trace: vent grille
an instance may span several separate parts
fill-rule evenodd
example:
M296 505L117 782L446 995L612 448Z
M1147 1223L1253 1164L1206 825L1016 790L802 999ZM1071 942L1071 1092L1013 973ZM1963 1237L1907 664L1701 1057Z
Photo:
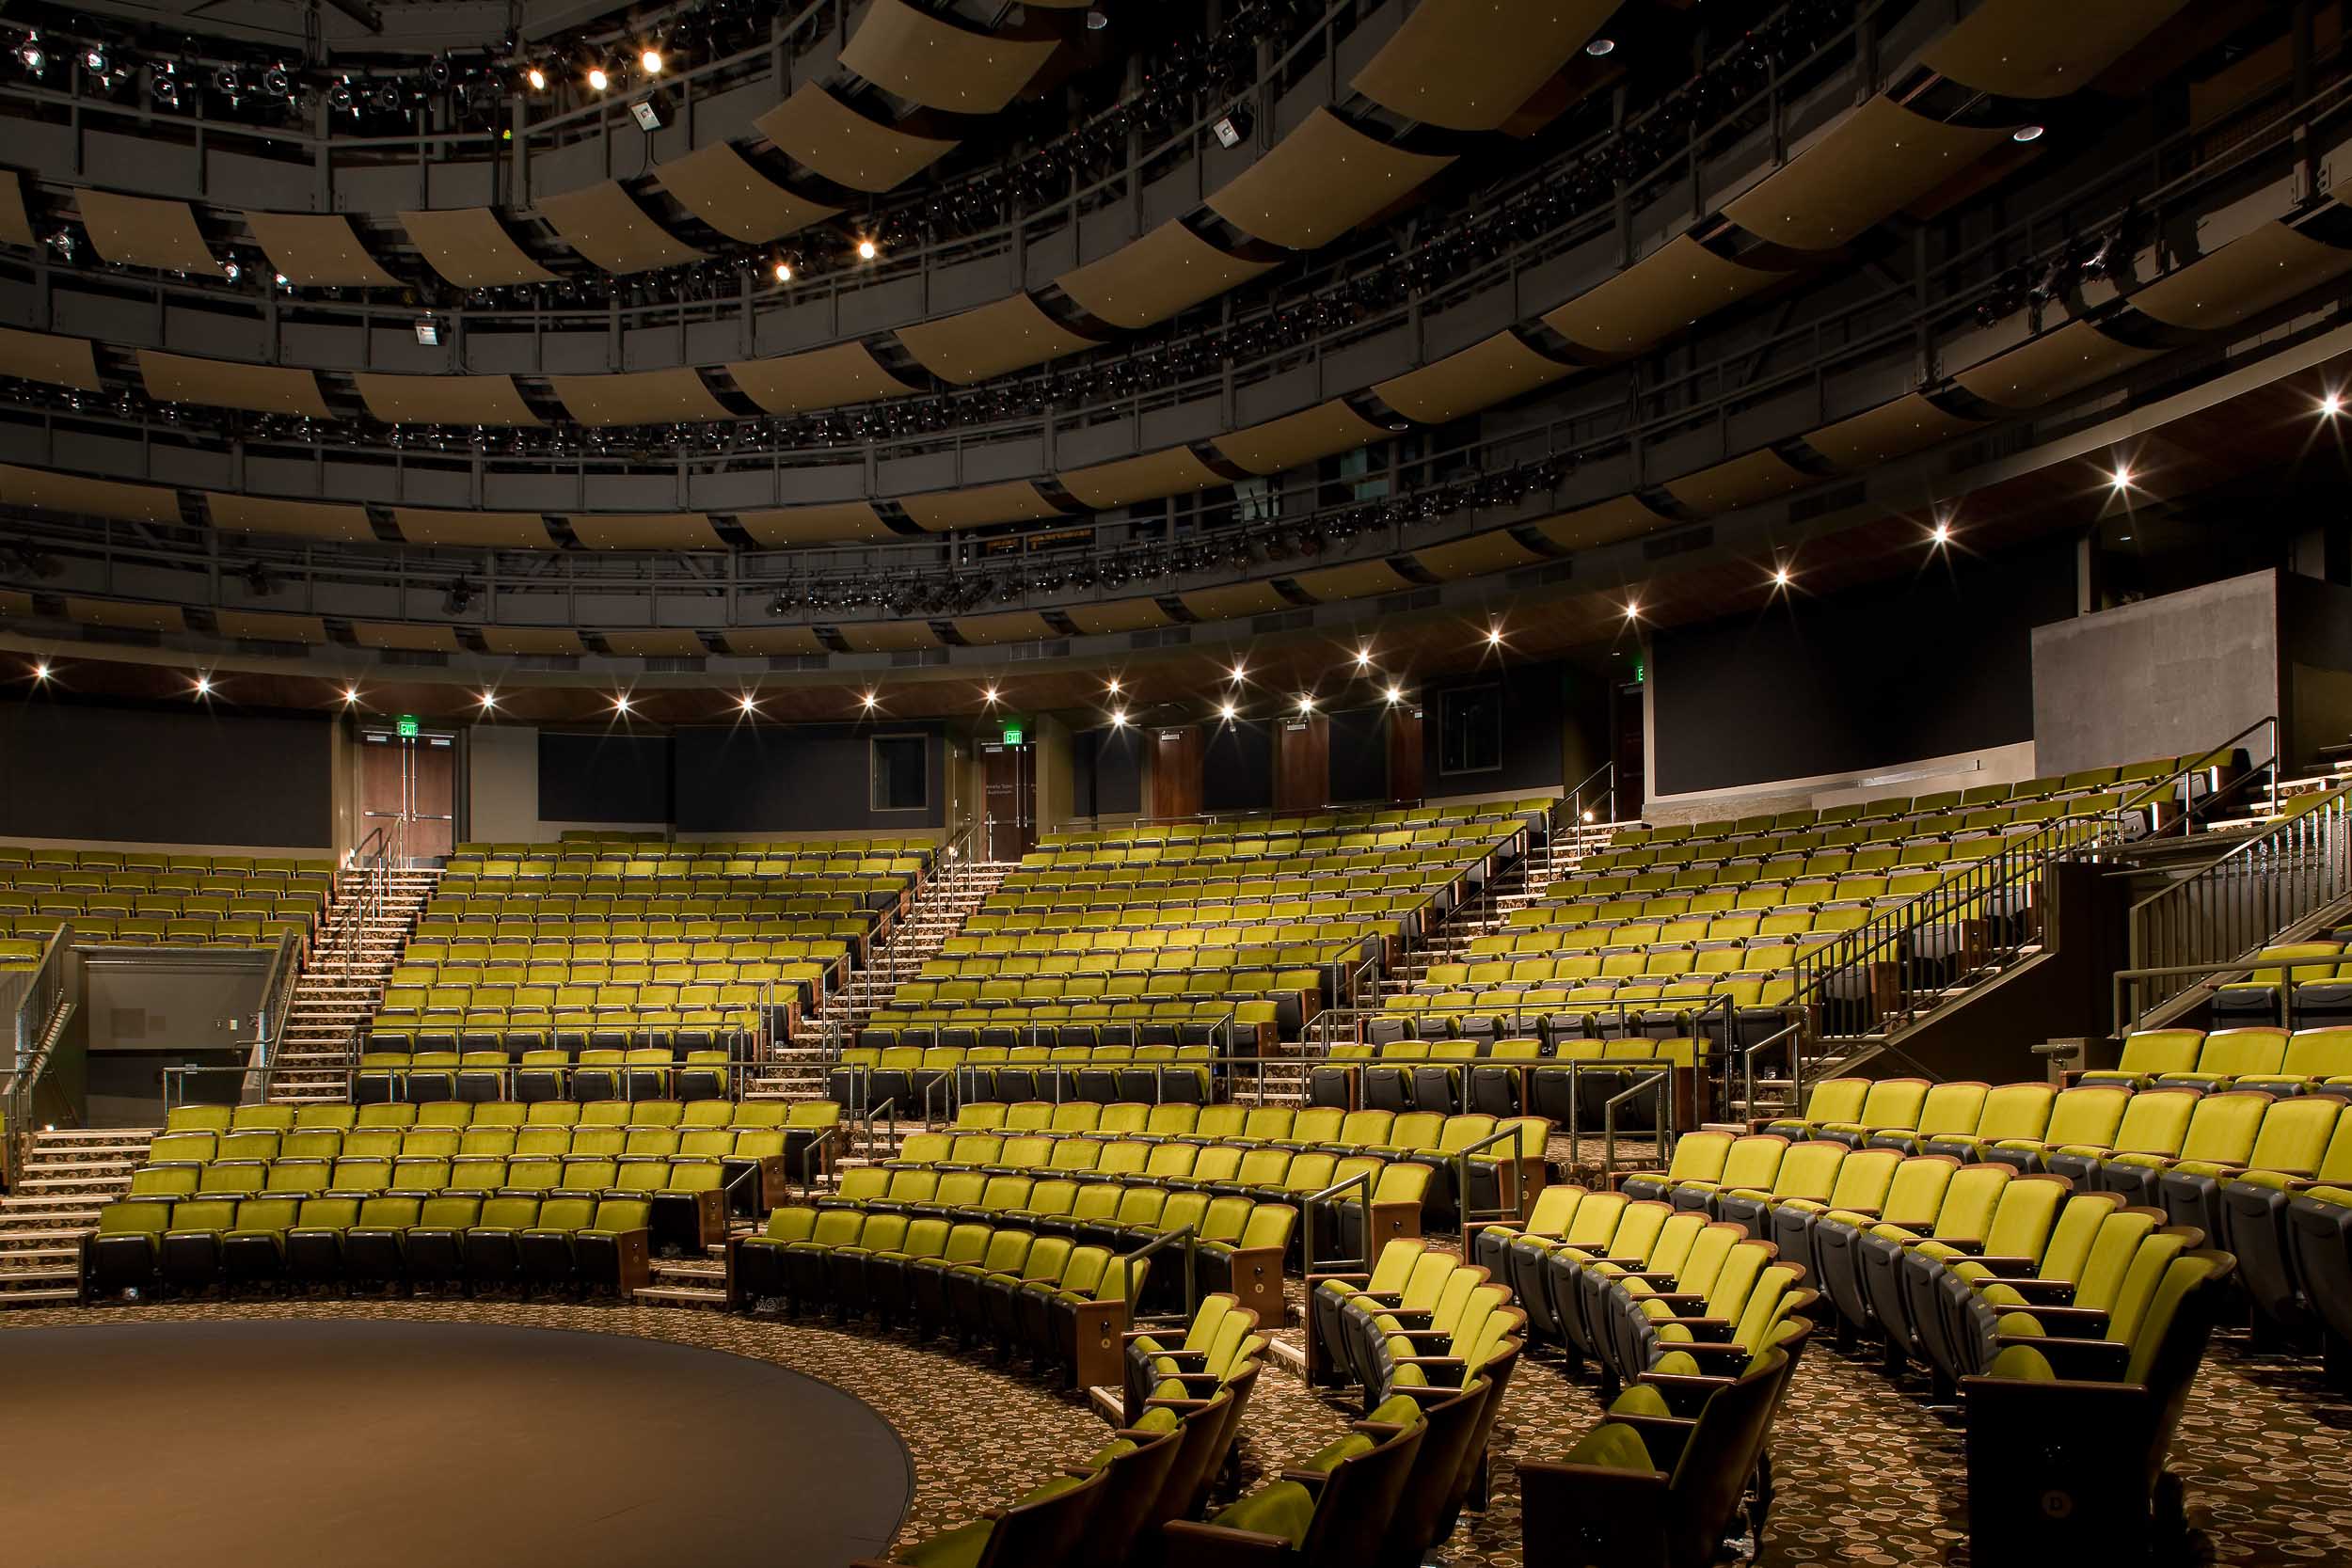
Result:
M699 656L672 656L668 657L648 657L643 660L647 673L687 674L705 673L707 662L707 658Z
M447 668L450 657L444 651L387 649L380 651L380 663L389 666L418 668Z
M1518 569L1505 575L1505 585L1514 588L1547 586L1573 580L1575 570L1573 562L1565 560Z
M1829 515L1862 503L1867 496L1867 487L1862 482L1854 482L1801 498L1790 503L1788 514L1791 522L1803 521Z
M1130 634L1130 648L1138 650L1157 647L1188 645L1192 641L1191 627L1184 626L1136 631Z
M519 671L546 673L565 673L576 672L581 667L580 656L537 654L515 656L515 665Z
M770 655L765 664L770 673L823 671L830 668L831 657L825 654Z
M894 651L891 656L891 668L913 668L944 665L948 662L948 650L942 648Z
M1714 531L1710 524L1697 527L1645 540L1643 546L1645 559L1654 561L1707 547L1713 543Z
M1026 642L1006 646L997 650L999 656L1009 662L1019 662L1069 657L1072 644L1067 638Z
M1258 633L1268 633L1309 628L1314 624L1312 611L1309 608L1254 616L1250 622L1251 631Z
M1431 586L1383 597L1376 602L1375 610L1381 614L1400 613L1436 607L1442 596L1438 588Z

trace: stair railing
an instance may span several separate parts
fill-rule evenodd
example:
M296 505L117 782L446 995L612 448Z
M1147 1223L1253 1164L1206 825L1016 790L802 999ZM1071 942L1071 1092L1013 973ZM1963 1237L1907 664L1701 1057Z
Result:
M270 1080L300 974L297 936L290 931L282 934L263 983L261 1000L254 1015L254 1042L250 1057L254 1076L245 1091L247 1101L266 1100Z
M1565 790L1562 798L1571 830L1582 829L1585 825L1616 822L1617 800L1615 763L1609 760Z
M1617 1117L1618 1106L1631 1102L1645 1094L1655 1094L1658 1101L1654 1124L1659 1167L1666 1167L1677 1132L1675 1125L1671 1070L1658 1070L1638 1077L1604 1102L1602 1179L1612 1181L1618 1173L1616 1161Z
M2129 916L2129 966L2115 976L2115 1028L2125 1034L2165 1005L2229 974L2252 969L2252 956L2290 928L2352 895L2352 783L2323 794L2190 875L2173 881L2132 906Z
M4 1101L0 1105L0 1188L13 1191L21 1178L36 1121L72 1120L74 1097L59 1089L50 1075L58 1059L65 1030L74 1009L78 962L70 922L52 933L38 965L17 983L10 1022L11 1056Z
M2280 719L2275 715L2267 715L2248 724L2216 747L2205 750L2164 777L2146 785L2118 809L2124 814L2149 806L2155 824L2150 836L2169 834L2177 823L2183 837L2190 836L2201 802L2208 813L2220 800L2242 789L2267 770L2274 779L2282 759L2280 748ZM2248 769L2217 785L2210 785L2202 798L2195 794L2194 778L2226 765L2239 743L2260 732L2267 733L2267 754L2258 761L2250 758ZM2159 807L2177 797L2182 807L2176 816L2166 817Z
M1116 1260L1120 1271L1120 1286L1131 1326L1141 1319L1135 1275L1138 1267L1148 1268L1151 1256L1181 1245L1184 1268L1181 1315L1154 1314L1154 1319L1190 1323L1197 1306L1197 1248L1199 1239L1197 1226L1187 1225L1179 1229L1159 1234L1143 1246L1119 1256Z

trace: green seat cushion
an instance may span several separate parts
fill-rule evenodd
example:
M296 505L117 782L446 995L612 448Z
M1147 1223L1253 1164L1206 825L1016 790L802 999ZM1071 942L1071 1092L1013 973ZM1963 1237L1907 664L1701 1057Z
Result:
M1633 1472L1653 1473L1655 1466L1642 1439L1629 1426L1605 1421L1588 1433L1574 1445L1565 1457L1567 1464Z
M1366 1434L1351 1433L1317 1450L1293 1467L1326 1475L1344 1461L1370 1452L1375 1446L1373 1439Z
M2044 1383L2057 1381L2055 1370L2041 1352L2030 1346L2018 1345L2005 1348L1991 1361L1986 1376Z
M980 1560L993 1528L993 1521L982 1520L972 1522L930 1537L905 1549L896 1560L924 1568L971 1568Z
M1136 1445L1131 1440L1122 1438L1112 1440L1094 1450L1084 1463L1084 1467L1090 1472L1101 1468L1114 1460L1136 1451Z
M1152 1433L1165 1433L1176 1431L1181 1424L1181 1417L1173 1410L1163 1406L1148 1410L1131 1425L1131 1430Z
M1635 1383L1627 1387L1609 1407L1610 1414L1652 1417L1670 1417L1673 1413L1664 1397L1655 1386L1645 1383ZM1671 1353L1685 1359L1690 1359L1685 1353Z
M1694 1355L1683 1351L1669 1351L1661 1356L1651 1370L1661 1375L1682 1376L1698 1376L1703 1370ZM1687 1340L1689 1337L1687 1330L1679 1330L1679 1337Z
M1315 1497L1298 1481L1278 1481L1242 1498L1215 1516L1211 1523L1226 1528L1277 1536L1295 1546L1301 1544L1313 1518ZM1370 1439L1357 1438L1368 1445Z
M1376 1407L1364 1418L1369 1422L1390 1424L1408 1428L1418 1425L1422 1419L1422 1406L1409 1396L1392 1396Z

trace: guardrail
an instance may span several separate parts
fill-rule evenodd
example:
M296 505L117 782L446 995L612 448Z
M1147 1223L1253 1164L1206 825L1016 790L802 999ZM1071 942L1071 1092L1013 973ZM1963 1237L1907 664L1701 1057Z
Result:
M0 1187L14 1190L36 1123L72 1122L76 1117L76 1095L60 1089L55 1075L66 1046L65 1031L76 1004L78 957L70 922L52 933L37 967L14 987L14 1005L8 1019L12 1053L0 1110Z
M2115 976L2114 1025L2126 1034L2153 1013L2196 989L2196 980L2255 967L2250 957L2281 933L2352 895L2352 783L2326 792L2203 867L2135 903L2129 913L2129 966Z

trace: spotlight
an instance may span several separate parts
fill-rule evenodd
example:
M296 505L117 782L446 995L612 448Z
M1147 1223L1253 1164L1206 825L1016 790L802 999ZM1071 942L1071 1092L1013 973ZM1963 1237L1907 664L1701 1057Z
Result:
M586 74L586 83L591 90L599 93L606 91L610 86L610 77L601 66L591 66Z
M2334 391L2328 391L2323 398L2317 407L2322 418L2333 420L2343 411L2344 403L2340 394Z
M28 35L16 53L22 66L27 72L38 75L45 69L46 55L37 35Z
M792 279L793 270L788 261L779 260L773 265L773 277L778 283L787 283Z
M479 695L479 705L485 711L495 711L498 705L498 698L494 690L485 689Z
M527 68L524 73L524 80L531 90L535 92L546 91L548 80L545 69L535 64Z
M108 71L108 58L103 48L91 47L83 54L82 63L86 71L91 74L103 77Z
M243 271L241 263L232 256L221 263L221 274L227 281L233 284L239 281Z
M1387 705L1395 705L1402 702L1405 694L1401 687L1392 684L1388 687L1384 694Z
M294 91L293 77L282 63L275 63L263 73L262 84L264 91L271 96L281 97L291 96Z
M357 687L346 687L342 692L342 702L347 706L356 705L359 700L360 694Z
M877 693L871 690L867 690L861 695L861 705L866 710L870 711L874 709L878 703Z
M2135 477L2128 464L2119 464L2109 477L2110 487L2119 493L2130 489L2134 483Z
M416 340L421 346L439 346L439 329L437 320L431 316L419 317L413 325Z
M2018 144L2029 144L2038 140L2045 134L2045 126L2039 124L2028 124L2020 127L2012 133L2011 140Z
M1298 700L1297 710L1300 715L1305 716L1312 713L1315 705L1314 699L1311 693L1302 693Z
M208 674L200 673L194 680L194 694L199 699L208 698L213 692L213 684Z
M744 715L749 716L756 713L758 706L757 699L751 692L744 692L739 699L739 711Z
M1221 704L1218 711L1220 719L1228 722L1233 721L1237 718L1238 710L1236 705L1229 701Z
M860 260L869 261L876 260L879 255L879 246L872 238L861 238L857 245L857 254Z
M612 700L612 705L616 713L627 717L631 711L631 700L626 692L615 694Z
M1605 57L1613 53L1616 47L1615 41L1609 38L1601 37L1591 40L1585 46L1584 53L1589 56L1597 58Z
M1584 809L1581 814L1581 821L1586 824L1591 824L1596 820L1597 813L1591 809Z
M660 73L664 67L664 57L659 47L647 46L642 51L639 62L645 74L652 75Z
M1112 711L1109 717L1111 725L1114 730L1122 729L1126 726L1128 720L1126 710L1122 707Z
M180 82L169 67L165 67L151 77L150 90L156 103L166 108L177 108L180 102Z

